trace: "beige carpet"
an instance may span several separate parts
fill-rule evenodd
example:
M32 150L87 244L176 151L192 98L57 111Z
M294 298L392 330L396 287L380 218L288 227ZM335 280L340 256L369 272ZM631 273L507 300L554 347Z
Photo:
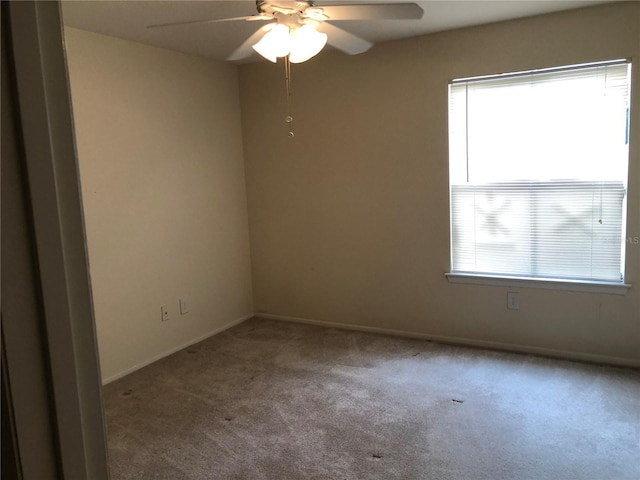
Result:
M265 320L255 318L104 387L112 480L139 479L382 479L471 479L640 480L640 371L598 366L513 354L442 345L429 342Z

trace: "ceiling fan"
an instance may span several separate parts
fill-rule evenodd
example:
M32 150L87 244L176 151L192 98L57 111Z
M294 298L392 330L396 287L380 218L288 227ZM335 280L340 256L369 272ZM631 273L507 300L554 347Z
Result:
M319 53L327 43L337 49L351 55L363 53L372 47L372 43L334 25L330 22L357 20L379 20L383 19L400 20L420 19L423 15L422 7L414 3L387 3L328 5L320 7L315 0L256 0L257 14L249 16L215 19L209 19L151 25L146 28L176 27L190 25L232 21L263 21L268 23L256 31L237 48L227 59L233 61L241 60L250 56L255 51L275 64L278 58L284 58L287 110L285 118L289 137L294 138L291 104L292 93L290 64L304 62Z
M233 61L241 60L250 56L254 50L267 59L275 63L278 57L285 57L287 62L300 63L305 61L319 53L327 43L337 49L351 55L362 53L371 48L372 43L332 24L332 22L355 20L401 20L420 19L423 15L423 9L415 3L388 3L329 5L318 6L315 0L292 1L288 0L256 0L257 15L217 19L210 19L150 25L146 28L174 27L198 24L233 21L264 21L268 23L254 33L226 59Z

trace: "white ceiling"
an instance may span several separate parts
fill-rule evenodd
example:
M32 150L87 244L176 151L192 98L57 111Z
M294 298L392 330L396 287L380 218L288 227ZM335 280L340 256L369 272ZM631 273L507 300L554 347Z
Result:
M62 1L64 25L217 60L223 60L261 26L253 22L240 21L202 24L151 29L147 29L147 25L175 22L245 16L257 14L254 0L200 1L177 0L169 1L108 1L96 0L80 1ZM438 1L417 1L424 11L422 20L345 21L337 25L374 43L463 27L595 5L613 0L519 0L515 1L455 0ZM376 1L319 1L318 6L333 4L384 3L399 3L398 0ZM257 54L248 61L260 59Z

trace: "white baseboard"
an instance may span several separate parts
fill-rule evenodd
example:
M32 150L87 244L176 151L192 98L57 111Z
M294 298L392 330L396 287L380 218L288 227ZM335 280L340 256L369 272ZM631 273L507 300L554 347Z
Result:
M143 362L107 378L102 380L103 386L108 384L155 362L159 360L175 353L183 349L200 342L210 337L237 325L255 316L253 314L249 314L234 320L185 343L178 346L153 357Z
M376 327L331 322L281 315L262 313L256 313L255 317L298 323L381 334L427 340L447 344L461 345L488 349L530 354L546 357L558 358L604 365L610 365L626 367L640 368L640 360L627 358L551 349L539 347L458 337L435 335Z

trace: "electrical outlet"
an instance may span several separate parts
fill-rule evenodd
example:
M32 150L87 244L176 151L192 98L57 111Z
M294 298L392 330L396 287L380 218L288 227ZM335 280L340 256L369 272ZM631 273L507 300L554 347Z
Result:
M164 321L168 321L170 318L168 307L166 305L162 305L161 308L161 320Z
M179 300L180 307L180 311L181 315L188 313L188 303L186 299L183 298Z
M508 292L507 295L507 307L508 309L517 310L519 309L519 293L515 292Z

